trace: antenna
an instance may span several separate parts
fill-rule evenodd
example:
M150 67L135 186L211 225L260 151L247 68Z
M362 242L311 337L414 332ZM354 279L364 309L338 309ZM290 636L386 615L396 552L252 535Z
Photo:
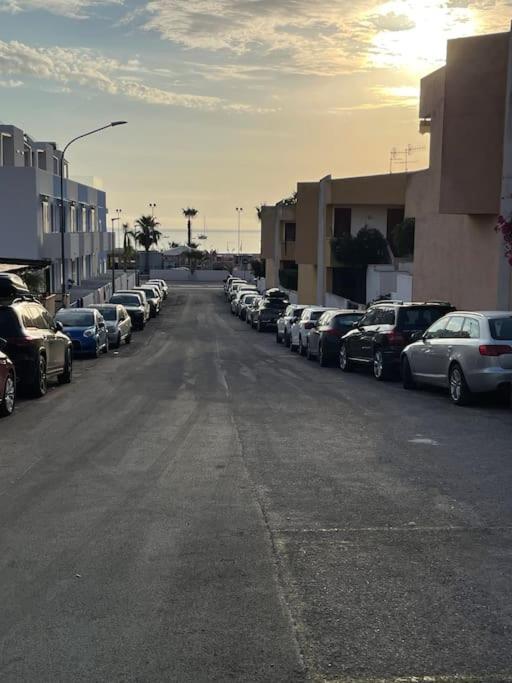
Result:
M414 146L409 144L402 150L400 150L395 147L391 149L390 154L390 174L394 173L393 172L394 166L399 165L403 166L406 173L408 172L409 168L409 163L410 157L414 155L415 152L420 151L426 148L423 146Z

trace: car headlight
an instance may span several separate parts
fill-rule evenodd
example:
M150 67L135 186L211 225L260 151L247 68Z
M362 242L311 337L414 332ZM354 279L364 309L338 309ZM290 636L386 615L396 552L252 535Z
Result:
M83 336L86 337L90 337L94 336L96 331L95 328L88 328L83 332Z

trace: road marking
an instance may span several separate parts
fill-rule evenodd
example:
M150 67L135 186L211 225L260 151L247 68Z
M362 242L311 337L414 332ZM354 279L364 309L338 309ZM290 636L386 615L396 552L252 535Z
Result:
M421 445L440 446L439 442L433 439L427 438L420 437L409 440L409 443L417 445Z
M407 525L399 526L365 527L358 528L348 527L318 528L301 528L297 529L283 528L276 528L275 532L285 534L302 533L309 534L348 533L401 532L473 532L512 531L512 525L492 526L419 526L413 523L408 523Z
M352 677L348 678L344 676L339 678L326 678L317 674L313 677L315 682L322 683L485 683L512 683L512 673L496 674L489 674L485 673L480 675L476 674L430 675L411 676L387 677L370 677L358 678Z

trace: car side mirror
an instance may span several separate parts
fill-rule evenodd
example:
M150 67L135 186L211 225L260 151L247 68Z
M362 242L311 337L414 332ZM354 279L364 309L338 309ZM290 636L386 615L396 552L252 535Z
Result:
M106 326L104 322L99 322L98 326L99 326L100 329L105 329Z
M357 329L359 329L361 326L360 322L358 321L352 323L352 328Z
M64 328L62 323L59 321L55 321L55 330L59 332L63 332Z
M7 348L7 342L4 338L0 338L0 351L5 352Z
M421 340L425 340L425 333L421 332L414 332L411 336L410 338L411 342L415 342Z

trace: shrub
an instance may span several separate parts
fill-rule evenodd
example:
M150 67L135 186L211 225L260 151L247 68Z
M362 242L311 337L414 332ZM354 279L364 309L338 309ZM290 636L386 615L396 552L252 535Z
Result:
M393 253L398 257L412 256L414 254L415 234L415 218L410 217L405 219L393 228L391 237Z

